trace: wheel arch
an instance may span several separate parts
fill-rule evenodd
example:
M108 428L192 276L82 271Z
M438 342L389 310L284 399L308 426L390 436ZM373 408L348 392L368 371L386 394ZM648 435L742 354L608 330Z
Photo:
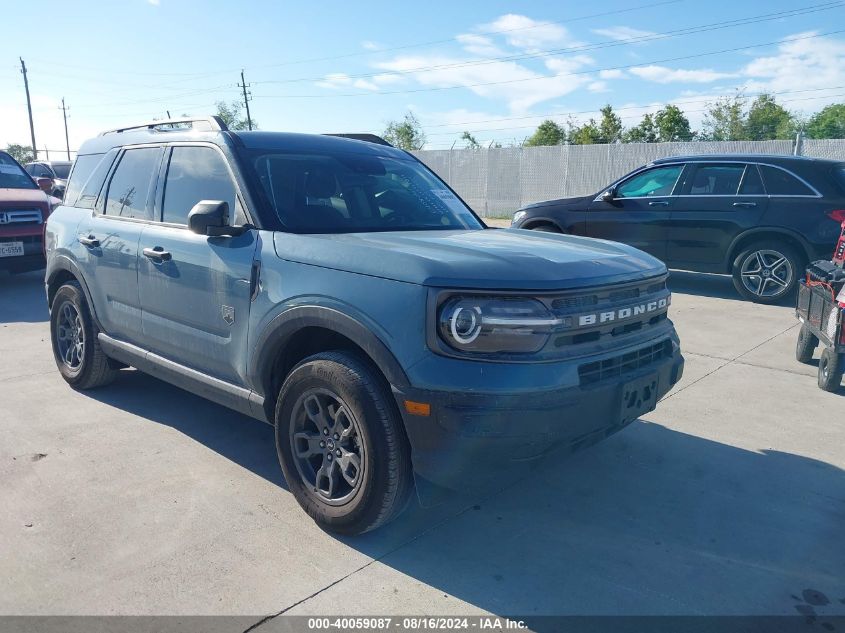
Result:
M561 226L559 222L552 218L542 216L540 217L533 217L525 221L523 225L519 228L530 230L534 229L540 226L550 226L556 229L562 233L568 232Z
M264 395L264 410L268 420L272 423L278 392L284 379L293 367L304 358L318 352L340 349L356 352L372 364L382 374L389 384L401 388L409 385L407 376L391 351L381 338L359 320L339 310L323 306L299 306L289 309L276 316L265 328L253 347L256 351L251 360L249 370L252 382Z
M49 267L46 277L46 288L48 309L50 309L56 293L61 286L70 281L77 281L81 287L93 319L98 328L103 330L97 316L96 308L92 300L89 288L78 266L70 259L62 256L55 259Z
M812 259L812 249L808 242L799 234L787 229L776 227L758 227L744 232L735 238L728 249L726 258L723 263L725 271L730 274L735 260L743 248L754 242L766 240L781 241L793 247L808 260Z

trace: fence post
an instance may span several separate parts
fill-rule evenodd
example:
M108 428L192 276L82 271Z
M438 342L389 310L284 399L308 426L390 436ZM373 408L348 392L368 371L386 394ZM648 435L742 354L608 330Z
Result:
M803 141L804 137L803 132L803 128L800 128L796 136L793 153L795 156L799 156L803 155Z

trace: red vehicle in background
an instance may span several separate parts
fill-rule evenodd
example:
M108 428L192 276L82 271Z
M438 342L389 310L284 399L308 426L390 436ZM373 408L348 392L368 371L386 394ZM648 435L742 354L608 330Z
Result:
M44 244L44 232L46 220L52 209L61 202L57 199L45 192L52 190L53 182L48 178L33 179L15 159L7 153L0 151L0 270L7 270L13 273L39 269L45 265Z

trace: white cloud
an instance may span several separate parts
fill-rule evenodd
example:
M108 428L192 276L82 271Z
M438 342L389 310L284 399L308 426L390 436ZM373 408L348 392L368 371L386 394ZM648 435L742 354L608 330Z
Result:
M155 6L159 6L160 4L160 0L147 0L149 4Z
M629 72L645 80L663 84L674 83L708 83L729 77L735 76L734 74L715 71L710 69L686 70L688 69L674 69L663 66L655 65L632 67Z
M587 89L591 92L596 93L608 92L610 91L605 81L593 81L587 85Z
M615 79L620 79L625 77L624 71L617 69L610 69L608 70L603 70L598 73L599 77L604 80Z
M503 51L495 45L490 37L474 34L459 34L455 39L463 45L464 50L474 55L486 57L499 56L504 55Z
M325 76L322 81L316 82L315 86L328 89L338 89L350 87L365 90L377 91L380 89L379 85L371 80L375 78L361 78L355 79L343 73L333 73Z
M508 44L517 48L531 50L538 49L551 44L558 44L566 41L570 38L567 29L559 25L535 20L523 15L513 14L507 14L501 16L493 22L479 26L480 31L502 31L501 36L505 38Z
M651 37L657 35L655 32L637 29L625 26L619 26L610 28L594 29L593 33L618 41Z
M379 50L381 48L379 44L373 41L367 40L361 42L361 46L366 50L373 51Z
M545 65L553 74L542 74L517 63L500 61L466 66L467 59L442 56L400 56L390 61L377 63L376 67L389 71L408 71L406 76L424 86L437 87L462 86L482 97L506 102L512 112L524 112L535 104L571 93L591 81L586 75L569 75L593 61L588 56L577 56L565 58L553 58L546 60ZM429 70L413 70L425 67Z

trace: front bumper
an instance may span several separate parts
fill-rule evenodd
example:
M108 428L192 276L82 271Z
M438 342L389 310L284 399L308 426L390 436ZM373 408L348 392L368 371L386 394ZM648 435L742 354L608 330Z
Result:
M516 475L552 451L571 451L591 445L615 433L652 408L682 377L684 362L675 336L659 341L664 350L653 362L634 364L598 377L584 372L577 384L544 391L522 391L518 393L464 391L458 386L449 391L413 389L394 390L411 446L415 474L428 482L450 489L480 490L503 482L501 478ZM630 394L631 385L652 384L657 381L653 402L631 409L623 403L624 394ZM578 366L592 368L603 361L608 368L613 358L631 357L636 351L626 350L598 358L581 359ZM427 417L407 413L404 400L431 404L431 413Z

